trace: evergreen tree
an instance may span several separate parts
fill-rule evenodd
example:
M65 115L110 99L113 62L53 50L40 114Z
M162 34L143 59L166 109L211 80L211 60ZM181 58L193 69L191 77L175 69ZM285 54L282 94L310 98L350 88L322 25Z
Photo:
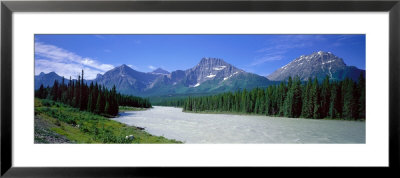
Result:
M70 79L68 89L68 95L67 97L68 99L67 98L68 102L66 103L72 106L74 106L74 105L72 101L73 101L74 93L74 87L75 89L74 84L72 81L71 76Z
M297 75L296 77L293 84L292 88L293 102L292 112L292 116L298 118L296 117L300 117L302 109L302 97L301 82L299 77Z
M91 112L95 111L93 109L92 111L93 105L95 105L93 101L94 90L94 86L92 81L91 83L88 90L88 95L89 95L87 107L87 111Z
M81 95L80 97L81 93L80 80L80 75L78 75L78 79L76 82L75 80L74 96L74 100L73 104L74 104L73 106L77 108L80 108L80 103L81 105L80 101Z
M82 111L87 109L88 99L87 86L88 85L84 84L84 72L82 69L82 77L80 83L80 102L79 106Z
M355 111L357 103L355 102L354 95L355 91L354 93L355 86L353 81L347 78L343 81L342 87L343 99L343 112L342 117L347 119L351 119L355 118L355 112L359 112L356 110Z
M45 89L43 85L44 84L41 84L39 89L36 93L36 97L41 98L42 98L42 99L46 97L45 93Z
M242 92L241 99L241 105L240 103L242 111L243 112L245 112L245 114L248 110L248 96L247 91L245 88Z
M278 111L277 115L279 116L283 116L284 114L284 102L286 97L287 91L287 90L286 86L284 82L281 82L278 89L277 94L277 111Z
M321 113L320 96L320 90L317 78L315 78L313 83L312 85L311 96L313 107L313 114L312 118L316 119L321 118Z
M297 75L294 80L294 83L289 77L290 84L290 88L288 89L287 96L285 100L284 109L284 116L287 117L299 117L301 113L301 107L302 103L301 98L301 82L299 77Z
M358 106L359 119L360 118L365 118L366 116L366 95L366 85L364 76L361 73L358 79L357 89L359 93Z
M111 115L115 116L117 115L119 110L117 100L116 88L115 85L114 85L111 91L110 96L110 112L109 112Z
M331 86L330 104L329 109L329 118L341 118L341 99L340 88L338 83L333 83Z
M284 102L284 106L283 111L284 109L284 115L282 116L289 117L293 117L293 106L294 100L293 102L294 94L293 89L291 86L289 89L288 87L288 91Z
M329 80L329 76L326 76L323 81L321 88L321 96L320 100L321 100L320 104L321 106L321 110L320 115L321 113L321 118L324 118L328 116L330 103L330 98L331 92Z
M269 87L266 89L265 100L265 114L267 115L271 115L275 114L273 112L273 107L272 109L273 103L272 105L273 97L272 99L273 91L273 87Z
M313 115L314 106L311 97L312 85L312 81L311 77L307 79L309 80L308 81L304 88L305 88L303 94L302 112L302 117L307 118L311 118Z
M52 88L51 93L52 98L51 99L55 101L57 101L59 99L58 96L58 92L59 88L58 84L58 80L55 80Z
M105 99L102 93L103 92L99 92L97 99L95 113L98 113L99 114L104 112L105 104Z

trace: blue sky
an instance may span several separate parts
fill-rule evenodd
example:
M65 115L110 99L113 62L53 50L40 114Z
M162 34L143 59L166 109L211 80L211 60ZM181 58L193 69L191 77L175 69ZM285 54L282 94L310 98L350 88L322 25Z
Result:
M62 76L76 78L79 72L84 68L86 79L93 79L99 73L103 73L115 67L125 64L138 71L149 72L159 67L171 72L178 69L185 70L194 66L204 57L211 57L222 58L227 62L243 70L265 76L302 55L308 55L314 52L322 51L331 52L337 56L342 58L347 65L354 66L365 70L365 35L324 35L317 35L35 35L35 74L42 72L47 73L53 71Z

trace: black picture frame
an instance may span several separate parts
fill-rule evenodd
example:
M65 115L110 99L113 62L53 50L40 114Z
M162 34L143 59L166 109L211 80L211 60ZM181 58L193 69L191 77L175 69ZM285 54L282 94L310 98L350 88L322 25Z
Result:
M150 168L108 167L28 168L13 167L12 162L12 73L12 22L13 12L125 12L130 11L163 12L169 12L173 11L188 12L196 11L201 12L208 12L223 11L227 12L240 11L255 11L312 12L389 12L389 109L389 167L363 168L355 168L354 174L368 174L372 171L394 171L399 168L399 145L400 93L399 78L400 72L400 50L399 46L400 40L400 0L385 1L381 0L345 1L305 0L301 1L1 1L1 8L1 111L1 176L10 177L101 177L164 176L170 175L177 176L184 171L196 176L215 174L208 171L217 171L217 173L227 173L231 174L242 173L265 173L264 167L246 169L240 168L229 169L223 168L168 168L156 167ZM267 167L268 174L279 173L279 176L292 174L292 171L287 171L276 167L272 169ZM331 168L317 168L328 171L322 174L341 175L342 171L336 171ZM312 174L309 169L288 168L294 169L299 173ZM353 169L345 168L347 172Z

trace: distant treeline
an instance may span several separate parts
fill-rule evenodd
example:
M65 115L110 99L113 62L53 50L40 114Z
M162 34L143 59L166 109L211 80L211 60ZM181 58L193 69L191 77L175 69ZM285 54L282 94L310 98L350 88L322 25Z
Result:
M347 78L342 81L330 81L328 75L321 83L315 78L313 81L310 77L307 82L302 83L298 77L288 79L288 81L282 82L278 85L269 86L266 89L256 88L249 91L245 89L241 91L229 92L213 96L193 97L189 97L184 100L176 100L164 104L183 107L183 111L201 112L206 111L252 113L273 116L280 116L296 118L300 117L305 118L333 118L356 119L365 118L365 78L361 74L357 82Z
M181 98L183 97L175 97L177 98L173 98L163 99L163 100L156 103L154 103L154 105L167 106L179 107L183 107L184 103L185 104L187 97Z
M74 81L70 79L67 85L63 78L60 84L58 80L55 80L52 87L47 86L46 89L42 84L39 89L35 91L35 96L42 99L49 99L67 104L73 107L78 108L83 111L87 111L92 112L97 114L101 114L113 116L117 115L119 111L119 106L126 106L146 108L152 107L150 101L146 99L134 96L124 95L116 92L115 86L110 90L103 86L96 83L91 82L89 86L84 82L84 73L82 70L82 78L79 74L78 79Z

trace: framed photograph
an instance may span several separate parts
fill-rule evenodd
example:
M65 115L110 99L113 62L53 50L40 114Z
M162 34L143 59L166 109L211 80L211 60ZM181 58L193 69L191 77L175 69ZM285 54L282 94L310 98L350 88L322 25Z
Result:
M2 1L1 9L1 174L5 176L74 176L83 177L164 176L178 173L183 169L199 172L199 168L221 168L254 167L278 170L270 168L327 167L360 167L366 173L372 170L384 171L398 169L398 109L399 93L397 72L399 68L399 27L400 9L398 1L162 1Z

